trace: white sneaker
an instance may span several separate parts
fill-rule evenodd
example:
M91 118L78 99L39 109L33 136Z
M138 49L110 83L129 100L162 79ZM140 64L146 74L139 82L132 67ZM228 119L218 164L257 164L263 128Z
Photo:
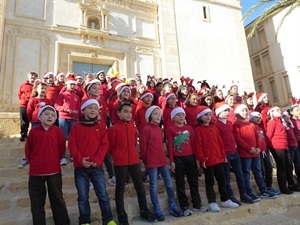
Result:
M193 214L191 210L188 208L187 208L183 210L183 215L186 216L191 216Z
M94 187L92 183L90 181L90 184L89 189L92 190L94 189Z
M239 206L239 205L233 202L229 199L226 201L221 203L222 207L229 208L238 208Z
M21 162L18 166L19 169L21 169L25 167L27 164L28 166L28 162L27 158L23 158Z
M60 161L60 165L67 165L67 159L66 158L62 158Z
M220 212L221 210L217 203L215 202L211 203L209 205L209 210L213 212Z
M116 180L115 176L112 177L108 179L108 184L110 184L112 186L116 186Z

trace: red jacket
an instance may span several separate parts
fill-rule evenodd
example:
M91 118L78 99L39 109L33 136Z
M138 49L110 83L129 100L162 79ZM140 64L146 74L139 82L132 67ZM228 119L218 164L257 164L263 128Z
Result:
M71 129L69 137L68 145L70 152L73 157L74 163L74 167L83 167L82 163L83 157L90 157L87 161L91 162L95 162L100 167L103 163L104 158L108 150L108 139L106 130L105 126L101 123L97 123L96 125L92 126L87 126L78 121Z
M300 129L299 131L300 126L300 122L299 118L298 120L296 120L292 118L291 119L291 120L293 124L294 128L293 128L295 136L298 142L300 141Z
M142 130L140 134L140 140L139 138L141 156L144 163L147 168L156 168L161 167L167 165L167 162L163 146L164 143L163 138L163 132L161 128L157 125L152 124L148 123Z
M54 105L59 94L60 90L58 86L54 84L48 84L46 91L46 98L50 100L51 101L51 105Z
M259 104L255 107L254 111L256 111L260 113L261 113L262 118L260 126L261 126L264 130L266 134L267 129L267 125L268 115L267 116L268 111L273 107L265 105L264 106Z
M65 140L64 135L62 129L58 127L53 125L46 131L43 126L39 124L39 126L32 128L29 133L25 146L25 154L30 166L29 169L29 175L48 175L55 174L61 172L60 160L62 156L65 151Z
M226 157L226 156L223 143L218 128L214 125L212 124L208 126L200 125L195 128L196 149L195 152L196 158L201 162L199 163L203 166L204 162L206 167L216 165L221 163L225 163Z
M114 166L121 166L132 165L140 163L139 155L137 149L136 150L137 138L137 130L134 125L130 122L126 122L124 121L118 120L116 124L109 128L108 132L109 146L109 150L112 156L113 160Z
M32 93L33 85L34 84L31 84L28 80L26 81L20 85L20 86L18 90L18 97L20 101L19 103L19 107L21 107L26 108L30 99L31 93Z
M233 125L236 119L236 117L234 113L234 109L230 109L229 114L227 120L231 122Z
M233 125L233 129L237 146L238 152L241 158L247 158L258 157L261 155L259 154L251 154L250 151L253 147L258 148L260 147L260 143L258 134L254 125L254 124L251 123L247 121L248 122L243 122L236 120L234 124Z
M69 114L67 111L68 109L75 110L79 113L80 107L80 101L79 96L75 94L71 91L66 90L65 92L60 93L56 101L55 106L56 109L59 113L59 118L69 119L76 120L78 119L78 114Z
M145 118L145 114L147 110L150 106L146 107L144 105L136 111L135 116L135 123L137 128L140 133L142 129L146 126L147 122Z
M166 133L166 137L168 142L168 148L169 158L170 162L174 162L173 156L179 156L177 157L184 156L188 156L194 154L195 144L195 139L194 132L192 127L188 125L184 125L183 127L179 127L174 125L169 127Z
M294 147L298 146L298 144L297 140L295 136L294 129L290 127L288 128L290 129L286 129L287 138L288 146L289 147Z
M268 138L269 139L265 139L268 141L267 143L270 148L278 149L279 150L288 150L288 147L287 136L285 128L282 124L281 118L277 117L268 122L267 125L267 130L266 134Z
M197 120L197 115L199 112L199 106L193 106L189 105L185 107L184 110L186 114L186 120L187 124L191 126L193 128L195 128Z
M40 122L40 120L38 118L38 113L41 107L45 105L51 105L51 101L48 99L44 98L40 98L34 97L35 98L31 98L26 109L26 112L28 120L32 123L35 122Z
M259 136L260 145L260 149L262 152L267 150L267 145L266 138L268 137L265 137L264 130L259 126L255 126L257 132Z
M229 121L227 120L225 125L222 121L219 120L216 120L215 124L219 131L221 136L222 142L223 140L224 149L226 153L233 153L237 152L237 146L234 135L233 130L233 124Z

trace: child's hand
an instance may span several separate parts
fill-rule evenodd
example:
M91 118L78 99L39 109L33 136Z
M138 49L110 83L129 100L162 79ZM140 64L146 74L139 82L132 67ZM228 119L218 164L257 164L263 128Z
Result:
M78 110L72 110L72 114L77 115L78 114Z
M82 164L85 168L89 168L90 167L92 163L88 161L86 161L90 158L88 157L83 157Z
M257 150L255 147L252 147L250 151L248 151L252 154L256 154Z
M70 114L72 114L72 110L70 109L65 110Z
M92 162L91 165L93 167L97 167L97 163L96 162Z
M225 158L224 161L226 164L228 162L227 158Z
M171 168L172 172L176 173L175 172L175 163L173 162L171 162Z
M205 160L202 166L202 167L206 169L206 165Z

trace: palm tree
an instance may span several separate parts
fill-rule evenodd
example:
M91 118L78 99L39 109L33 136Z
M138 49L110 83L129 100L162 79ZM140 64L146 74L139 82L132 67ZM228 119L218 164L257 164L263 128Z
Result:
M260 23L270 16L277 12L278 12L286 8L288 8L287 12L285 14L281 20L277 28L276 35L277 37L277 34L285 19L295 8L300 7L300 0L262 0L250 8L246 13L243 18L243 20L253 13L254 11L264 5L274 4L253 21L253 23L249 33L248 32L247 38L249 39L254 36L255 31L260 25Z

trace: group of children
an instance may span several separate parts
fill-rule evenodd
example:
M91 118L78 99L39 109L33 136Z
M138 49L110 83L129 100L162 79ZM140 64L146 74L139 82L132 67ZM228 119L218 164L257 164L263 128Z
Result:
M279 107L270 107L266 93L258 94L257 103L253 103L254 94L245 94L242 99L238 94L237 86L233 85L225 99L219 89L210 88L206 81L201 82L202 88L196 91L189 78L181 78L182 85L177 86L166 79L161 83L148 75L147 85L136 86L135 82L141 82L139 75L127 84L120 80L111 78L109 83L102 80L105 74L101 70L95 79L88 80L85 85L79 83L80 89L76 90L77 85L73 75L66 77L66 87L62 87L55 100L48 104L43 96L47 96L48 87L53 87L45 82L36 83L31 72L25 85L36 85L39 100L32 111L26 110L37 121L31 120L32 126L28 136L21 122L21 141L26 140L25 154L30 166L29 173L29 190L34 224L45 224L45 215L44 208L46 192L46 181L55 224L70 224L66 207L62 196L61 161L65 152L65 141L68 140L68 147L73 160L75 184L78 192L79 224L91 224L91 211L89 203L90 182L92 183L97 196L102 215L103 224L114 225L109 199L106 189L105 175L103 165L107 153L111 154L116 179L115 190L115 201L119 224L129 224L124 201L125 185L129 174L132 179L137 195L141 219L151 222L166 220L157 198L159 173L165 184L169 205L169 213L175 217L188 216L194 212L221 211L216 199L214 188L215 178L218 184L222 207L237 208L243 203L251 204L263 198L275 199L280 193L289 194L300 190L293 177L293 163L298 176L300 165L298 143L300 135L297 125L300 109L297 103L290 108L288 115L282 116ZM208 208L202 205L198 187L199 166L203 169L205 176L205 185L208 202ZM153 214L148 207L141 171L140 158L144 164L148 175L150 196L153 207ZM275 190L272 186L272 169L270 150L277 164L277 178L280 191ZM231 170L235 174L240 197L236 198L231 186L230 176ZM21 98L23 102L20 106L20 115L24 116L24 107L29 88ZM257 195L250 182L251 170L259 190ZM192 208L189 204L189 199L185 191L185 176L189 185ZM170 170L174 173L178 206L176 200ZM58 115L60 129L53 125ZM164 143L168 150L165 152Z

